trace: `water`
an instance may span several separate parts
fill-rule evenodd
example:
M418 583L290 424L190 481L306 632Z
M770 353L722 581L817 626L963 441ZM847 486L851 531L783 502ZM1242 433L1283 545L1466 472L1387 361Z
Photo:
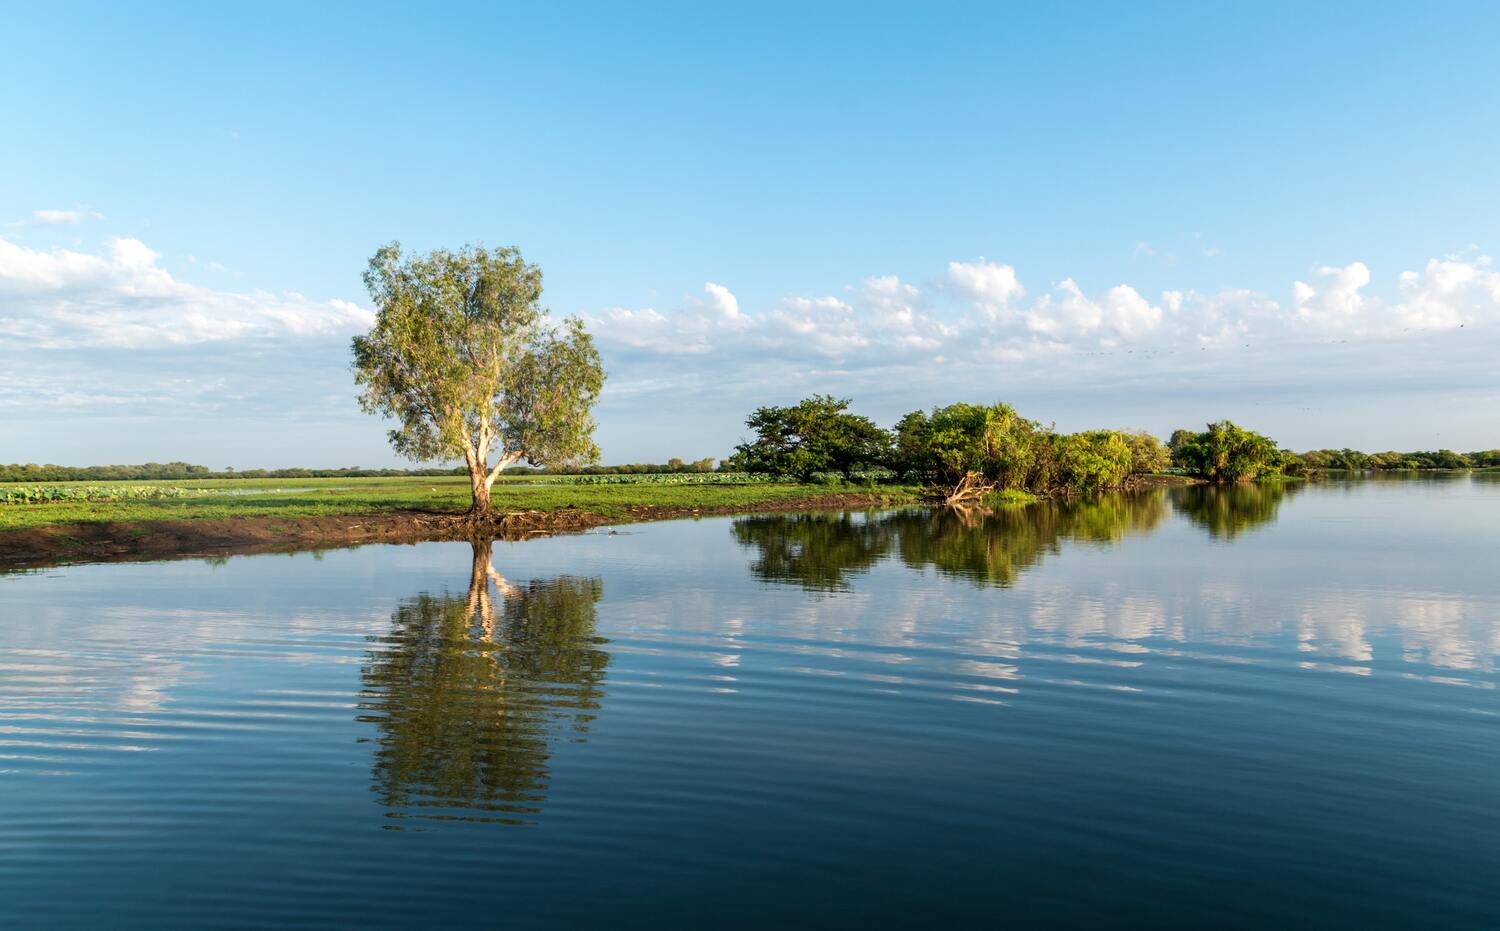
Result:
M1500 925L1500 580L1500 480L1462 476L1447 480L1350 482L1297 488L1189 489L980 516L899 512L680 521L475 550L451 543L153 564L83 566L0 578L0 926L412 925L899 926L906 925L1493 927Z

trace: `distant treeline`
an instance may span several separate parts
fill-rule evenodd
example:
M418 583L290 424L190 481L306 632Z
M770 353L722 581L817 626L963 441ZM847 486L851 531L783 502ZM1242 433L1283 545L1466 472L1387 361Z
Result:
M1449 450L1406 452L1393 451L1369 453L1348 449L1337 450L1323 449L1298 454L1307 469L1365 471L1456 470L1500 467L1500 449L1462 453Z
M230 469L215 471L205 466L183 462L153 463L130 465L65 466L52 464L18 464L0 465L0 483L214 479L241 478L372 478L413 476L426 477L467 475L466 467L409 469L369 469L353 466L340 468ZM520 466L505 470L507 475L585 475L707 473L715 471L715 459L709 458L688 462L674 457L664 464L641 463L609 466L591 466L569 469L545 469Z

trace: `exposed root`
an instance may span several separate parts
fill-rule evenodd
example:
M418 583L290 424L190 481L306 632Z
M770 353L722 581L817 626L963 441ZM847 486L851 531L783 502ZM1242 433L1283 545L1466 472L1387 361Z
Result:
M967 473L945 494L944 503L955 508L970 507L982 503L984 497L995 490L995 485L986 481L981 473L972 471Z

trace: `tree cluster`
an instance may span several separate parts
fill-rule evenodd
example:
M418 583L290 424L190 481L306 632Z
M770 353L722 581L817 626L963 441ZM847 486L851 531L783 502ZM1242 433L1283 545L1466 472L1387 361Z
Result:
M1213 482L1231 482L1248 481L1283 472L1292 455L1279 449L1271 439L1226 420L1208 424L1207 431L1195 434L1181 430L1175 432L1170 442L1174 464Z
M885 469L904 479L947 487L968 483L968 487L1035 492L1100 490L1121 487L1131 475L1160 471L1171 464L1167 448L1152 435L1140 431L1096 430L1065 434L1023 416L1007 404L982 405L962 403L907 414L889 431L867 418L849 412L850 400L818 395L789 407L761 407L745 421L755 437L738 446L724 467L740 471L789 476L805 481L822 472L847 476Z

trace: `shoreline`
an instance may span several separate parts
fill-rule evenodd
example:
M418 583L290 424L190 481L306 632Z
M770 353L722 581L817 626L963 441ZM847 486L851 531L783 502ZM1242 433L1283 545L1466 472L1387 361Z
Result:
M351 548L376 543L413 545L427 542L466 541L478 538L514 540L581 532L606 526L672 519L745 514L892 507L919 503L911 495L858 492L781 498L752 503L713 505L627 505L624 515L606 515L575 507L547 510L521 510L500 514L489 524L476 528L462 512L414 510L290 517L262 516L135 521L108 521L56 524L0 532L0 574L69 565L206 558Z
M519 540L657 520L764 513L880 508L935 503L910 491L851 491L779 496L762 500L714 503L623 504L606 513L590 510L588 504L539 509L508 509L480 528L469 522L464 511L413 507L312 515L247 514L231 516L68 521L0 530L0 574L69 565L204 558L349 548L378 543L412 545L425 542L464 541L487 537L494 540ZM1135 475L1119 492L1129 493L1170 486L1201 483L1200 479L1171 475ZM1034 495L997 505L1015 508L1066 497Z

